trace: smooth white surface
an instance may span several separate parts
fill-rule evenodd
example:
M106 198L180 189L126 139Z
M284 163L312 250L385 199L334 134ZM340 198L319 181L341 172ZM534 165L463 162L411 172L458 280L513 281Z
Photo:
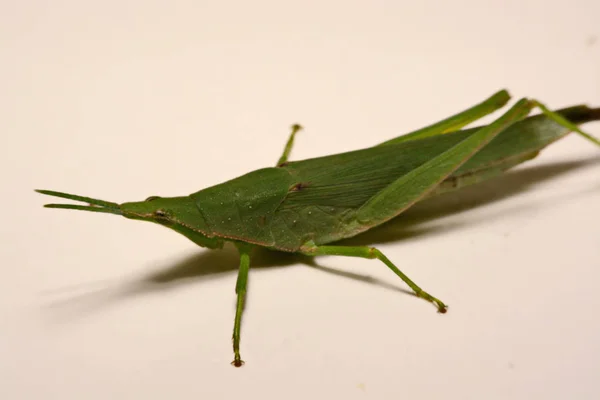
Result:
M283 260L261 260L263 268L251 269L248 305L242 332L243 369L230 367L236 259L234 251L208 253L169 230L112 216L41 208L50 199L34 193L33 188L53 189L121 202L157 195L183 195L277 161L292 122L305 124L291 157L298 159L369 146L460 111L505 86L516 96L534 96L555 108L585 102L600 107L600 3L596 1L396 1L208 2L110 1L2 1L0 8L0 110L2 203L0 297L0 398L7 399L272 399L338 398L349 399L599 399L600 324L596 313L600 306L600 174L599 149L573 135L514 173L473 190L419 207L386 229L367 237L425 288L451 305L444 317L425 302L398 291L406 286L378 262L330 257L317 260L322 270ZM589 124L587 130L600 136L600 124Z

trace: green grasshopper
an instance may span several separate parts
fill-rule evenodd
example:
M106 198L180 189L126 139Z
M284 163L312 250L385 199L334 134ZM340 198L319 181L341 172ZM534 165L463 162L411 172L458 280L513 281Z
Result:
M304 254L310 256L333 255L381 260L420 297L436 305L439 312L446 313L447 307L443 302L426 292L399 269L380 251L374 247L329 245L334 242L357 235L394 218L417 202L429 197L454 190L486 180L538 155L543 148L573 131L599 145L600 141L579 129L578 124L600 119L600 109L578 106L552 111L536 100L523 98L489 125L468 129L461 128L505 106L510 98L508 91L502 90L477 105L437 123L366 149L292 162L287 161L300 125L294 125L282 155L275 167L259 169L224 183L201 190L188 196L166 198L153 196L143 201L119 204L102 200L48 190L36 190L40 193L82 202L88 205L64 204L45 204L49 208L58 208L117 214L132 219L154 222L179 232L198 245L212 249L221 249L226 241L234 243L241 255L236 287L237 300L233 334L234 367L243 365L240 353L240 332L252 249L258 246L279 251ZM535 106L541 110L541 115L527 117Z

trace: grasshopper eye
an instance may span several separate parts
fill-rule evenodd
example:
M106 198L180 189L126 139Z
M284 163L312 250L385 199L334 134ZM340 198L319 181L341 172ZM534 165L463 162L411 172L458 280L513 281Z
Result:
M148 197L145 201L151 201L161 198L158 196L152 196Z
M161 209L157 209L159 210L154 211L154 215L157 217L163 218L168 216L168 211Z

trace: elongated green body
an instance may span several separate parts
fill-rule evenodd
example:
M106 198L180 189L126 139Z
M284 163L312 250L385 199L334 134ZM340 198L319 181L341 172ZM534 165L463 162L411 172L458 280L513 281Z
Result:
M510 98L506 91L500 91L481 103L435 124L366 149L299 161L286 162L299 126L295 125L277 166L257 170L218 185L201 190L188 196L162 198L154 196L142 201L119 204L55 191L39 190L43 194L84 202L89 205L63 204L47 204L46 207L81 210L116 214L132 219L154 222L174 230L201 246L214 249L221 248L226 240L233 242L240 251L240 266L236 287L237 301L233 335L234 365L240 367L243 363L240 355L241 321L245 298L252 248L257 246L312 256L335 255L380 260L408 285L418 296L436 305L440 313L446 312L446 304L422 289L375 247L333 245L329 244L358 234L392 219L417 202L430 197L489 179L535 156L545 147L573 131L600 146L600 141L579 129L578 125L600 118L600 109L578 106L552 112L535 100L521 99L500 117L487 126L461 130L466 125L504 106ZM525 118L535 106L542 110L542 115Z
M195 227L210 237L238 240L293 253L310 241L318 245L325 244L353 236L387 220L380 221L376 224L360 221L360 208L372 197L398 178L447 150L475 132L476 128L438 136L387 144L355 151L288 163L278 167L261 169L190 195L205 219ZM496 176L507 169L534 157L544 147L568 134L570 130L540 114L516 123L502 133L428 194L432 195L449 191ZM574 107L559 112L571 121L580 123L600 117L584 107Z

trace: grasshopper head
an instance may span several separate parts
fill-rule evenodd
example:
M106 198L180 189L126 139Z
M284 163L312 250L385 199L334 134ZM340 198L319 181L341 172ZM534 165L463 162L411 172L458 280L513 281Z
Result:
M194 225L198 225L198 220L201 216L197 207L189 197L171 197L165 198L156 196L152 196L143 201L124 203L118 206L121 214L127 218L154 222L167 226L174 223L180 223L185 225L192 220L196 221Z
M130 202L119 204L102 200L59 192L44 190L35 190L40 193L87 203L86 205L68 204L46 204L45 207L52 208L72 209L121 215L130 219L149 221L165 226L182 234L200 246L212 248L220 248L223 244L219 238L207 237L210 233L205 221L191 197L169 197L165 198L154 196L150 197L143 201L135 202Z

